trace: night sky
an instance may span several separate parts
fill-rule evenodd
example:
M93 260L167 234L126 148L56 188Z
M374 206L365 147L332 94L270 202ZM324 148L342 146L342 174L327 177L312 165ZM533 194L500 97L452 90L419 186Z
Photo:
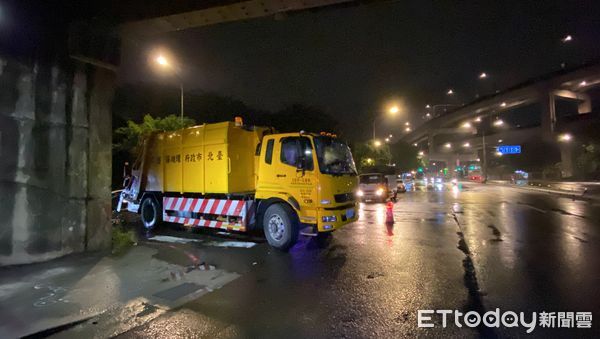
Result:
M276 110L289 103L301 103L318 106L342 122L342 128L353 137L366 137L370 134L371 117L393 100L404 101L406 109L402 116L379 123L381 132L403 124L407 119L416 125L425 111L425 104L466 103L474 99L476 94L484 94L513 85L529 78L559 69L562 61L572 66L600 58L600 1L390 1L292 14L278 20L271 17L224 24L171 33L138 43L133 48L124 50L120 73L120 81L177 84L174 80L151 71L147 61L150 50L159 47L167 48L175 54L183 66L183 79L186 89L213 92L234 97L257 109ZM86 2L70 2L69 14L81 12ZM573 41L565 44L560 41L567 34L573 35ZM484 81L478 79L479 72L486 72L490 77ZM457 93L452 98L445 94L450 87ZM97 10L103 2L97 1L95 9L87 9L88 14ZM133 7L118 2L131 13ZM60 16L60 10L51 15Z
M358 135L356 122L364 122L368 115L383 108L391 100L403 100L407 108L404 116L389 121L397 125L409 119L415 124L419 121L426 104L453 103L466 103L474 99L477 93L483 94L512 85L532 77L558 69L563 61L572 66L600 56L600 8L597 1L538 1L534 2L520 1L460 2L400 1L296 14L281 20L270 18L231 23L168 34L137 49L135 53L144 53L152 46L163 46L174 52L184 65L185 83L189 87L212 91L239 98L252 107L276 110L286 103L299 102L319 106L342 121L346 131L353 130L355 135L368 136L369 127ZM124 81L169 81L156 77L136 56L126 55L123 64ZM573 41L565 44L560 41L567 34L573 35ZM490 77L484 81L478 79L479 72L486 72ZM453 88L457 95L449 97L445 94L448 88Z

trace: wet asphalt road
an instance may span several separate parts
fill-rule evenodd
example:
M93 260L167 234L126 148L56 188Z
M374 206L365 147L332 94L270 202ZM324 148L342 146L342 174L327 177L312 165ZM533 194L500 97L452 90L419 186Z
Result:
M385 225L385 206L381 204L361 204L360 220L336 232L327 243L304 237L288 254L273 250L259 237L250 238L260 243L251 249L206 246L196 243L180 244L147 243L158 248L160 259L184 265L193 257L216 266L242 275L239 279L121 335L126 338L147 337L380 337L517 337L525 335L525 328L458 328L451 323L445 328L441 328L441 319L435 318L436 328L417 328L417 309L475 310L481 313L491 310L526 312L528 319L534 311L591 311L596 318L600 313L600 205L506 187L465 184L458 190L446 184L441 190L408 192L401 195L394 208L395 225ZM592 320L593 329L543 329L538 326L533 332L534 336L599 337L600 317ZM208 233L193 234L169 230L162 233L187 237L213 237Z

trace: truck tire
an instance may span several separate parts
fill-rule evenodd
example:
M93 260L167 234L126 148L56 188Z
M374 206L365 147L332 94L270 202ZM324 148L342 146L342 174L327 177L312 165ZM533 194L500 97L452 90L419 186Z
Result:
M272 204L266 209L263 219L263 227L265 236L269 244L273 247L280 250L285 251L292 247L297 242L299 230L297 217L294 211L289 206L282 204Z
M147 230L151 230L156 228L162 221L162 211L159 205L153 197L147 197L142 203L140 207L140 213L142 222L144 226Z

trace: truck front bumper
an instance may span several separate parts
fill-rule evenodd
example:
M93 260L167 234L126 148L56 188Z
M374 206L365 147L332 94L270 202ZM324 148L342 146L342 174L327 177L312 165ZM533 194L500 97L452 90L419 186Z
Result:
M333 207L322 207L317 209L317 232L329 232L340 228L345 225L358 220L358 205L356 202Z

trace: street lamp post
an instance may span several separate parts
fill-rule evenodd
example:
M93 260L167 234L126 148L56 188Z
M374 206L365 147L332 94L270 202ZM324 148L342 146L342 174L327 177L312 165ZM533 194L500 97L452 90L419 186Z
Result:
M372 125L373 135L373 140L375 143L376 137L376 128L377 116L374 117ZM392 115L394 115L399 112L399 107L397 106L392 106L387 112Z
M180 84L179 89L180 87L180 118L182 125L183 123L184 109L184 94L183 83L182 79L180 75L170 62L164 56L160 55L155 59L155 62L161 66L166 68L170 68L178 79Z
M483 155L483 159L482 174L483 178L482 179L483 183L486 183L487 181L487 162L486 147L485 134L485 130L482 129L482 143Z
M182 124L183 124L184 108L184 91L182 82L180 80L180 119Z

